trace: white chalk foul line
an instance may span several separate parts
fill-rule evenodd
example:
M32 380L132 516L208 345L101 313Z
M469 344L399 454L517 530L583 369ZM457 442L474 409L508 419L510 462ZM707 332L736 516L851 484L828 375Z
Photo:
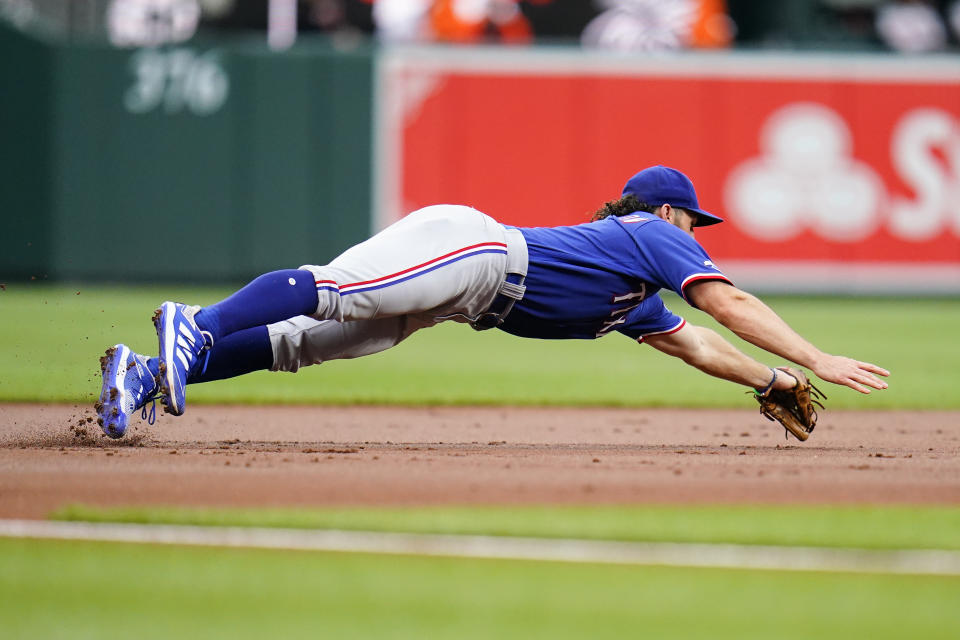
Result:
M960 552L945 550L875 550L718 544L650 543L488 536L388 533L356 531L124 524L22 520L0 520L0 537L254 548L393 554L494 559L740 569L937 575L960 576Z

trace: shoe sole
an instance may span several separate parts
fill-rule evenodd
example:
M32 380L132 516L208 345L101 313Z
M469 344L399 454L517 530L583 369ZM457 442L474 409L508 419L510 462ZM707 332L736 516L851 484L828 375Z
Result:
M105 434L114 439L119 439L125 434L128 424L128 416L121 408L126 401L125 393L121 391L122 386L120 383L127 374L127 361L131 353L129 349L122 345L117 345L106 350L105 355L100 358L101 370L103 381L100 397L95 406L98 416L97 422Z
M153 321L157 333L159 345L159 369L160 387L162 396L161 403L166 413L178 416L183 414L183 407L176 404L172 391L176 381L174 380L175 370L166 363L175 356L174 352L176 336L173 326L173 319L176 315L174 307L174 313L164 313L167 306L166 302L154 312Z

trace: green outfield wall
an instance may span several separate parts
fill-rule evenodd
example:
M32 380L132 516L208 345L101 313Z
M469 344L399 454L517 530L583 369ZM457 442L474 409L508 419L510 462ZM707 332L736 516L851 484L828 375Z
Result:
M53 50L39 42L13 31L0 22L0 256L0 280L46 274L52 263L52 237L51 200L47 179L52 169L52 135L50 119L53 92L49 80L53 75Z
M363 46L345 49L325 40L303 40L285 53L271 52L261 40L192 40L187 45L150 49L116 49L102 43L60 42L18 32L0 22L0 121L4 137L0 159L0 282L28 279L103 281L219 281L244 279L267 270L326 261L370 233L371 169L372 50Z

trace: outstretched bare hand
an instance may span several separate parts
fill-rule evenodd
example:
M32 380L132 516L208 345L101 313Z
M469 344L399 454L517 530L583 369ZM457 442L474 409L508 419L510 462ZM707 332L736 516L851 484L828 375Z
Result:
M827 355L824 359L811 367L815 374L823 380L837 384L844 385L865 394L871 393L869 387L880 390L888 388L888 383L876 376L890 376L889 371L870 363L858 361L842 356Z

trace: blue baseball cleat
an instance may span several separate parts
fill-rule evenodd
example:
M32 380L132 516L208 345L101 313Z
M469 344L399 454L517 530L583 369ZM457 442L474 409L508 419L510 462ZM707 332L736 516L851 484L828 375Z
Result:
M185 408L185 388L188 374L198 360L201 353L212 345L211 333L201 330L193 318L201 308L168 301L163 303L156 311L153 318L159 341L159 380L165 412L175 415L183 415Z
M157 384L147 365L148 357L133 352L124 344L118 344L108 349L100 360L103 383L100 398L94 405L98 415L98 422L105 434L114 439L121 438L126 432L130 416L138 409L143 409L141 419L147 419L146 404L157 397ZM155 401L149 416L149 424L155 423Z

